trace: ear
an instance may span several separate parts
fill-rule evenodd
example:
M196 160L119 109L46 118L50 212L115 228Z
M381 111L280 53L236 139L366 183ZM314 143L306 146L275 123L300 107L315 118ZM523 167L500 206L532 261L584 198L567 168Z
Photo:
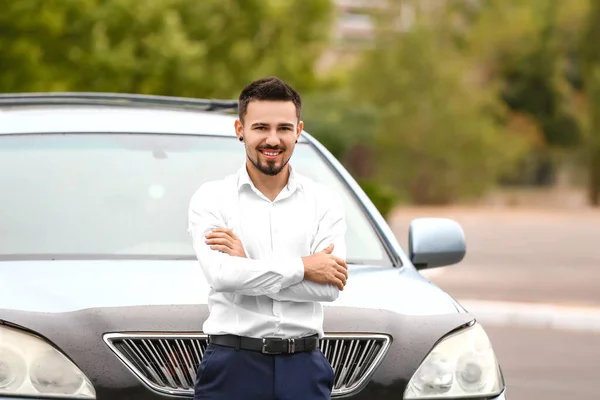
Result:
M303 121L299 121L297 128L296 137L297 141L299 139L304 128L304 124Z
M234 125L236 133L236 135L238 138L238 139L243 136L243 125L240 119L239 118L235 120Z

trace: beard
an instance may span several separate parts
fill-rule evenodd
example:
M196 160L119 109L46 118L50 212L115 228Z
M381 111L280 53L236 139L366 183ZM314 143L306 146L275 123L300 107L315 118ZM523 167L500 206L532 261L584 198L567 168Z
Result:
M277 161L260 161L258 156L254 159L247 153L247 157L257 170L258 169L262 173L268 176L275 176L279 174L285 167L289 163L289 158L283 160L279 165Z

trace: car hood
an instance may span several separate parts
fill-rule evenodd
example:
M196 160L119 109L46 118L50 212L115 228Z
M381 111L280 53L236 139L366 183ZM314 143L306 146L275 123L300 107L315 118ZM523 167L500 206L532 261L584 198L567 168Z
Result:
M93 308L142 306L153 305L189 305L206 304L209 288L197 261L150 261L114 260L70 261L0 261L0 309L52 313L61 313ZM338 306L383 309L405 315L429 315L450 314L464 311L449 295L410 268L395 268L376 266L352 265L350 269L348 284L335 303L325 303L326 306Z

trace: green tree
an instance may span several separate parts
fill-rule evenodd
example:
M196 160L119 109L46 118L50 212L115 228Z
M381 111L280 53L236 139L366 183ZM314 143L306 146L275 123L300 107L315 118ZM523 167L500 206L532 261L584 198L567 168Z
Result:
M588 111L589 135L588 145L589 151L589 179L588 190L589 200L592 205L596 206L600 205L600 43L597 38L600 38L600 2L596 0L590 0L590 8L584 32L582 36L582 73L588 101L587 107Z
M376 106L379 115L372 131L378 168L377 175L380 181L392 183L410 201L416 203L448 203L457 199L483 194L512 165L525 145L525 141L507 131L502 125L503 109L498 100L494 85L480 85L481 69L470 54L461 51L452 34L458 31L446 13L454 11L442 7L434 12L421 13L418 8L412 25L398 28L398 19L406 10L395 6L412 2L393 2L378 19L378 29L374 46L363 55L353 78L353 98Z
M468 39L477 53L483 56L482 61L489 65L489 72L502 81L501 97L510 109L510 113L531 118L538 127L542 139L529 155L527 164L536 163L535 173L529 174L522 170L523 176L518 179L521 183L551 183L554 177L554 170L559 156L566 154L581 144L583 138L576 103L579 81L576 51L580 27L587 8L584 1L560 1L532 0L524 2L519 0L484 0L472 15L471 22L473 26Z
M376 124L379 114L375 104L364 102L351 96L348 85L340 87L329 87L328 90L312 93L305 98L304 118L306 129L331 151L334 156L343 164L358 182L385 218L397 203L397 193L390 189L388 183L374 180L374 167L378 161L374 158L373 128Z
M7 3L0 14L1 34L0 39L0 90L6 92L27 91L72 90L128 92L203 97L234 97L249 80L268 75L277 75L290 81L301 91L312 90L319 83L313 66L327 45L333 14L332 0L155 0L148 2L133 0L20 0Z

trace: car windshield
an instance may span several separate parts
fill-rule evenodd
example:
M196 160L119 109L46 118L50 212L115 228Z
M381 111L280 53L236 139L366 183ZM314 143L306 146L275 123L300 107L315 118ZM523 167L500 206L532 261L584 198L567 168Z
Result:
M191 259L195 257L190 237L187 232L187 210L192 193L205 181L219 179L238 170L245 160L244 148L232 137L142 134L27 134L0 136L0 259L93 258L174 258ZM298 143L291 163L298 172L327 185L341 195L345 204L348 225L347 244L347 258L350 263L391 265L390 259L370 221L341 178L309 143Z

